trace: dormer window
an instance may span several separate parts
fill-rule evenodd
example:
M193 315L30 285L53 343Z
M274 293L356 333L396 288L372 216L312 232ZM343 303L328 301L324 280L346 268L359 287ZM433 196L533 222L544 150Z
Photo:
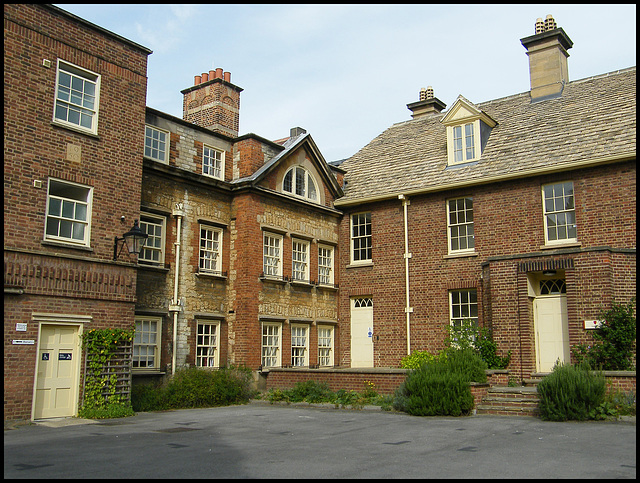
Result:
M489 116L463 97L459 96L453 106L441 121L447 128L447 140L448 162L449 166L472 162L480 159L491 130L498 123Z
M282 189L284 191L303 198L316 202L318 201L318 194L315 182L312 175L305 169L299 166L295 166L287 171L283 179Z

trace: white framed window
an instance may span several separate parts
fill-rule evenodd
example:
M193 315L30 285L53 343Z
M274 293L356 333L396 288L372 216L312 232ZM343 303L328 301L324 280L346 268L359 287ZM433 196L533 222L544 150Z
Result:
M135 332L133 344L133 348L132 369L138 369L155 370L159 369L160 360L160 346L162 319L159 317L153 317L135 316Z
M139 263L163 266L164 262L165 230L166 221L165 217L152 215L147 213L141 213L141 217L139 225L143 232L147 233L148 237L138 259Z
M372 234L371 213L359 213L351 215L351 235L350 240L351 250L351 263L359 263L372 261Z
M448 231L449 253L473 252L475 248L473 210L473 199L469 197L447 200L447 209Z
M296 239L292 239L292 279L298 281L309 281L309 257L310 243L307 241Z
M323 245L318 245L318 282L322 285L334 285L334 247Z
M318 362L320 366L334 366L334 328L331 326L324 326L318 325Z
M269 323L263 322L262 325L261 361L262 367L281 367L281 328L282 324L278 323Z
M168 148L169 132L147 125L145 127L145 137L144 156L146 157L165 164L168 164L167 156L168 152Z
M478 320L478 314L477 293L477 289L461 289L459 290L450 290L449 293L450 319L451 325L454 326L459 327L464 320L473 320L477 326Z
M577 240L577 232L575 212L573 183L569 181L544 185L542 189L544 221L545 237L545 243L550 244L575 241Z
M263 235L263 272L266 277L282 277L282 245L283 237L280 235L265 232Z
M467 123L467 124L453 127L453 139L454 163L467 162L475 159L475 144L474 127L473 123Z
M48 185L45 230L45 240L51 240L65 242L89 247L90 237L90 224L92 204L92 192L93 188L77 184L50 178Z
M209 176L219 179L224 179L224 152L204 145L203 150L203 159L202 164L203 170L203 174Z
M222 229L204 225L200 225L200 239L199 262L199 273L221 274L222 262L222 243L223 233Z
M58 59L57 66L55 100L53 120L54 123L95 134L97 134L100 75Z
M285 173L283 180L283 191L287 192L306 199L316 202L318 202L318 196L317 185L313 177L309 171L302 167L298 166L294 166Z
M308 366L308 338L309 326L305 325L291 325L291 364L295 367L301 367Z
M196 348L196 367L219 367L219 329L220 323L216 321L197 321Z

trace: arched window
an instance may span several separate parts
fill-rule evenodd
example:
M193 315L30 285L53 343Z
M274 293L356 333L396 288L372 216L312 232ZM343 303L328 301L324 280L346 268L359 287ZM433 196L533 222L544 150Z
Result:
M287 192L306 199L316 202L318 201L318 195L315 181L310 173L302 167L296 166L288 170L285 175L283 181L283 191Z

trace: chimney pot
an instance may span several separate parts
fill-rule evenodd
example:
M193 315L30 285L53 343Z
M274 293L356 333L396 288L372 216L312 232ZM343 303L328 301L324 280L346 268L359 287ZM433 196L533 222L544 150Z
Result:
M545 31L547 31L552 30L556 28L556 23L551 14L548 14L546 17L544 25L545 25Z
M202 73L202 74L201 78L203 83L208 81L209 79L208 73Z
M227 82L231 82L231 73L229 72L224 72L224 80Z
M216 76L214 77L222 79L223 77L223 69L221 68L217 68L216 71Z
M426 99L433 99L434 97L434 92L432 86L428 86L426 90Z
M215 79L215 70L209 70L208 74L209 78L209 80L211 80Z
M420 89L419 100L422 101L426 100L426 89L423 87Z
M197 75L194 78L194 85L199 85L201 82L201 76Z
M538 18L536 19L535 28L535 33L536 35L544 32L545 28L545 26L544 22L542 18Z

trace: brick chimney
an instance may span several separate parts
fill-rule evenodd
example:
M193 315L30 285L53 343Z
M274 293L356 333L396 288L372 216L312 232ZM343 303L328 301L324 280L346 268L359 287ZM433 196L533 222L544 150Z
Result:
M420 100L413 103L407 104L407 108L412 111L412 118L417 118L426 115L439 113L447 106L441 101L434 97L433 88L429 85L426 89L421 87L420 94Z
M218 68L194 77L194 85L182 91L183 97L183 119L187 121L225 135L232 137L238 137L239 124L240 93L243 89L231 83L231 73L223 72L223 68Z
M561 95L565 84L569 81L567 59L569 55L567 51L572 47L573 43L562 29L557 27L555 21L551 15L547 15L545 20L538 18L535 25L535 35L521 39L522 45L526 48L529 59L529 64L532 102L534 102L557 97Z

